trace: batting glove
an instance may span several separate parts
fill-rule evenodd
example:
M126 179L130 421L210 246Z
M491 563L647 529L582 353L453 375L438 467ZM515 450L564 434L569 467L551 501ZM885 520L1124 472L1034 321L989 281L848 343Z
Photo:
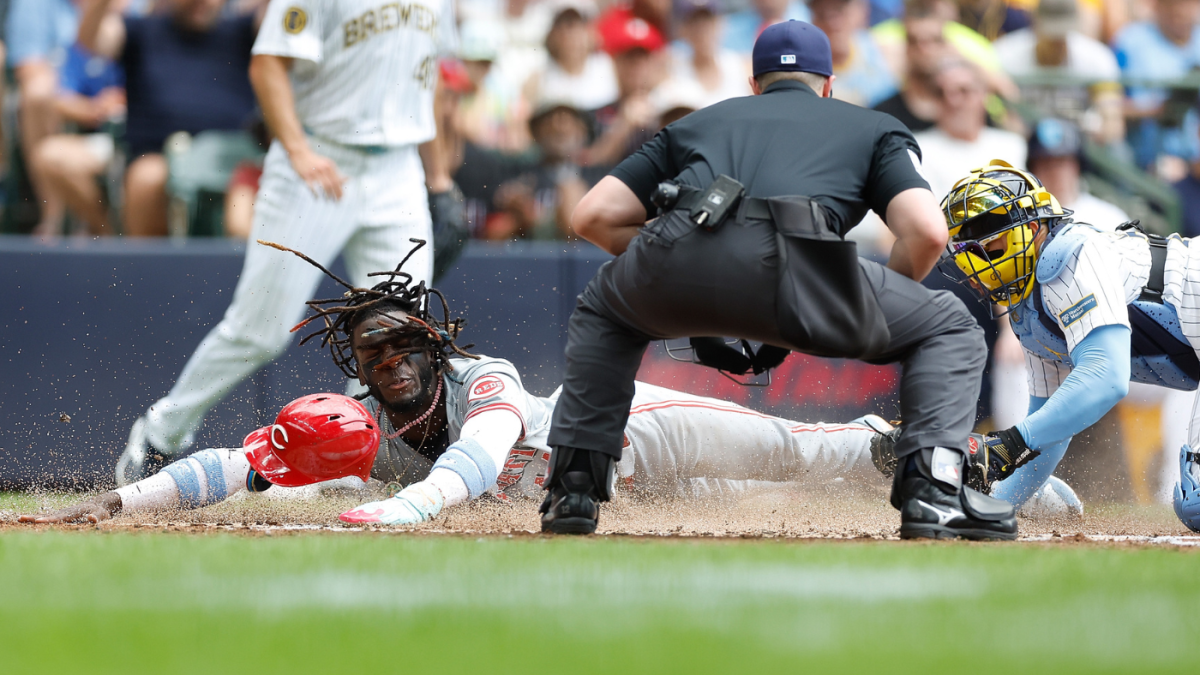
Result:
M420 482L409 486L391 498L366 504L338 516L341 521L349 523L370 523L390 525L411 525L428 521L438 515L444 506L444 497L435 486Z
M1008 429L993 432L982 437L982 442L972 442L970 462L971 466L968 472L968 486L985 493L989 492L992 485L1009 477L1018 469L1039 455L1040 451L1030 449L1015 426Z

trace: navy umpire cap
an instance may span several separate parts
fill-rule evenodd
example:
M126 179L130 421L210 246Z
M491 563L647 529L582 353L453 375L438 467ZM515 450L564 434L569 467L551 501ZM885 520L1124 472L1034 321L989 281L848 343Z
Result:
M830 43L825 33L814 25L802 21L790 20L772 25L763 30L754 44L752 57L754 77L774 71L806 72L828 77L833 75Z

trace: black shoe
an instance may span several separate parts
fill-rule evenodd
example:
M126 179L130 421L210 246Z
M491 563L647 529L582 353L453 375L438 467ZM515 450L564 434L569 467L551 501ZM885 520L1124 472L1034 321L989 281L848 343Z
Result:
M543 514L541 520L542 531L558 534L593 534L598 526L599 504L592 475L585 472L567 472L548 493L539 510Z
M960 537L975 540L1015 540L1018 532L1014 509L1008 502L993 498L961 485L961 481L936 480L925 474L929 473L940 477L960 475L963 463L962 454L943 448L935 448L935 459L923 463L941 465L941 471L930 471L927 467L911 466L893 482L892 504L901 511L900 538L905 539L952 539ZM945 471L944 453L951 453L956 464L954 473Z
M560 534L593 534L597 527L599 514L599 502L611 500L615 476L615 458L603 453L567 447L558 447L553 450L545 485L549 493L539 509L542 514L542 531Z

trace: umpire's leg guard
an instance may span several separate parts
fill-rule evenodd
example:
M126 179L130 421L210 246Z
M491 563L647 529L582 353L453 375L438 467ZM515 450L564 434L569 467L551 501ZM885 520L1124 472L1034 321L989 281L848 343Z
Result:
M542 515L542 531L560 534L592 534L598 525L599 502L611 500L615 484L615 461L613 457L603 453L567 447L558 447L553 450L546 480L548 493L539 510Z
M921 538L948 539L959 538L986 540L992 539L1011 540L1017 537L1017 523L1012 505L963 486L962 479L967 460L960 451L942 447L920 450L901 459L902 465L895 474L891 496L891 504L901 512L900 536L904 539Z

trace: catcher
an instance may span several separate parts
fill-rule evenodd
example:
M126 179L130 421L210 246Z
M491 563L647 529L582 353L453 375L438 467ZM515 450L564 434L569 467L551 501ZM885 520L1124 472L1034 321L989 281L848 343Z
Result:
M315 314L296 328L319 320L324 326L301 341L320 340L346 375L365 384L369 395L363 403L337 394L314 394L297 399L282 410L274 424L248 434L241 449L207 449L164 467L162 458L142 449L134 458L150 477L53 514L21 516L21 522L101 521L118 512L197 507L219 502L238 492L300 487L343 477L375 478L389 485L391 496L340 515L342 521L354 523L412 524L427 521L446 508L488 494L501 498L541 495L550 453L546 440L557 393L545 399L526 392L511 362L471 354L456 345L462 319L452 319L443 296L401 271L404 261L394 270L374 274L385 279L371 289L353 287L321 268L348 290L340 298L310 301ZM873 415L845 424L804 424L773 417L729 403L639 383L626 432L627 453L610 478L624 487L660 494L699 495L743 490L752 481L823 480L865 467L873 460L882 471L893 463L891 425Z
M1200 262L1191 259L1190 240L1147 233L1136 222L1124 223L1113 233L1075 222L1035 177L998 159L959 181L941 203L951 233L948 253L939 264L944 274L971 287L998 311L1006 312L1025 352L1030 388L1029 415L1016 426L987 436L977 457L993 495L1020 506L1046 482L1066 452L1071 438L1097 421L1126 395L1130 381L1190 391L1198 389L1200 366L1195 346L1200 344ZM1174 491L1174 511L1187 527L1200 532L1200 471L1195 448L1200 447L1200 405L1189 426L1189 442L1179 451L1180 480Z

